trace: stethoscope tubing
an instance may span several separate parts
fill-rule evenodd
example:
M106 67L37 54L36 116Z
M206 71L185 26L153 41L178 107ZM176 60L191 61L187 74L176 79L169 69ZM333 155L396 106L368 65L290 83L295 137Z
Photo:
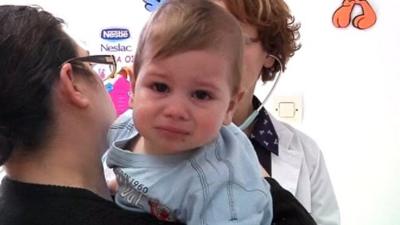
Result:
M280 79L281 75L283 71L283 65L281 61L277 57L273 55L269 55L269 56L274 58L279 64L280 66L280 70L276 77L272 86L270 90L258 108L249 115L246 119L239 127L242 130L246 130L253 122L270 97L272 93L276 87Z

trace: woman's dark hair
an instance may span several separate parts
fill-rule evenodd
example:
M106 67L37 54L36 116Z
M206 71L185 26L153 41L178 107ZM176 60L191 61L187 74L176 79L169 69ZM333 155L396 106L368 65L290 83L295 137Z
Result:
M0 5L0 12L0 135L0 165L7 161L14 149L18 148L34 150L40 147L50 132L50 127L53 123L52 90L59 77L60 65L69 58L76 56L76 45L73 41L62 29L63 21L38 7L7 5Z

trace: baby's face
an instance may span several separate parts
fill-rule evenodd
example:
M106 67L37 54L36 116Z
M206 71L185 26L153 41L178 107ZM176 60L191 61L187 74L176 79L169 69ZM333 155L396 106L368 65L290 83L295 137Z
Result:
M223 57L215 51L198 50L181 53L161 59L155 59L143 64L136 80L132 102L134 110L134 118L136 127L143 138L145 152L156 154L168 154L191 150L208 143L215 139L222 125L230 123L233 109L235 102L232 98L231 75L231 64Z

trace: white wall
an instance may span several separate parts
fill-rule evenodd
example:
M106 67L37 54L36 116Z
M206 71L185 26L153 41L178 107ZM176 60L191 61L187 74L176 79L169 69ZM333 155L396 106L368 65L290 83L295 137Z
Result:
M400 178L395 171L400 171L400 89L400 60L400 22L398 11L400 7L400 0L370 0L378 16L377 25L364 31L351 27L344 29L336 29L331 22L332 14L343 0L324 1L320 0L286 0L297 18L302 23L301 34L302 48L290 62L274 95L302 95L304 99L304 120L298 127L315 139L323 150L341 209L343 225L393 225L400 224L400 217L397 212L400 208ZM60 17L65 19L78 38L86 41L93 52L98 53L97 43L99 39L99 28L112 26L121 26L129 28L133 37L132 42L136 42L141 27L149 15L144 9L142 0L89 1L21 0L0 0L1 4L9 3L18 4L36 3ZM257 92L262 95L262 88Z
M325 156L340 206L343 225L391 225L400 224L400 176L396 174L400 171L400 59L398 55L400 50L400 22L399 17L400 1L392 0L370 0L378 16L375 26L367 30L358 30L351 26L344 29L336 29L331 22L332 15L342 0L321 1L311 0L305 1L287 0L296 18L302 23L301 34L302 48L289 63L287 72L283 76L276 95L302 94L304 98L304 121L299 127L316 140L322 149Z

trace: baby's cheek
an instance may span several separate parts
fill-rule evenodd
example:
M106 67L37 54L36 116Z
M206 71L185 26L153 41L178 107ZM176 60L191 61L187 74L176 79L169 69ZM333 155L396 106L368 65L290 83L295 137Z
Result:
M217 121L211 118L213 116L210 116L203 122L202 126L202 130L203 136L206 136L208 140L212 140L213 139L217 136L222 125L222 122Z
M133 116L134 119L133 119L135 127L140 131L141 128L142 130L143 125L149 122L149 118L151 115L151 114L147 112L145 108L141 107L138 107L134 109Z

